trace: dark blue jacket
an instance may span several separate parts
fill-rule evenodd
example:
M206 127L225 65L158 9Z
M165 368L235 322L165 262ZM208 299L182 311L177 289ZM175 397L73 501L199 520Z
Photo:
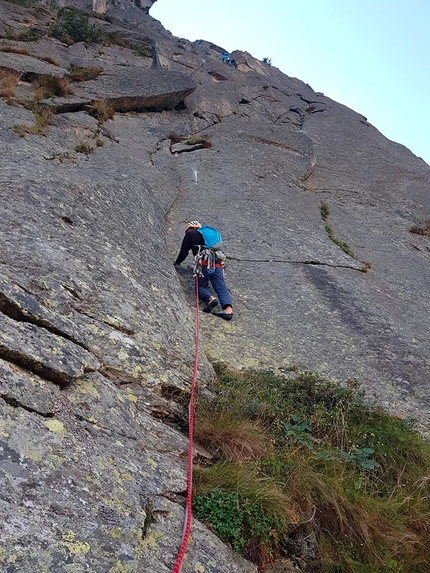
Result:
M181 264L185 260L188 255L189 251L192 250L193 256L197 254L199 245L204 246L205 242L203 235L195 228L189 228L186 232L182 242L181 248L179 253L174 264L177 265Z

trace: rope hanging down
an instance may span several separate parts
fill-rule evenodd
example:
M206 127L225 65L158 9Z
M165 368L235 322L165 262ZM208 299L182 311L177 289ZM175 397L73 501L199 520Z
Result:
M182 562L186 549L190 533L192 514L192 482L193 448L194 405L194 397L197 374L197 369L199 349L199 309L198 286L198 274L195 272L196 287L195 285L196 297L196 318L195 322L196 326L195 355L189 405L189 445L188 454L187 477L187 494L185 516L183 532L182 538L182 542L176 563L172 573L180 573L182 569Z

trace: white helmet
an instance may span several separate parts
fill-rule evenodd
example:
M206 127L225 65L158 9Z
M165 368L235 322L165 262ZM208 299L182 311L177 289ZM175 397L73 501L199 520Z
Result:
M195 228L196 229L201 228L202 225L197 221L189 221L191 222L187 223L185 230L186 231L191 228Z

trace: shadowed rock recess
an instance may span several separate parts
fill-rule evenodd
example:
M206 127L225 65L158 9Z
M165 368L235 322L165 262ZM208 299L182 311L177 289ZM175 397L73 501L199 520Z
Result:
M396 414L413 417L424 432L430 427L429 360L430 236L409 232L414 225L430 220L430 167L403 146L388 140L362 116L245 52L236 51L237 71L221 63L223 48L206 41L191 42L173 36L148 14L153 1L67 1L59 4L96 12L99 18L89 20L114 41L66 44L49 36L53 8L36 1L28 8L0 0L0 183L1 205L0 248L0 569L9 572L171 572L181 542L186 484L187 438L176 428L180 397L189 391L194 360L194 301L192 276L184 264L177 273L173 265L187 219L198 219L221 229L228 253L226 276L234 301L235 318L229 324L212 315L201 315L202 342L206 355L235 367L287 368L295 365L341 381L356 377L365 391ZM183 571L245 573L257 569L231 551L195 519ZM35 103L35 84L48 74L71 87ZM214 373L202 351L197 381L204 386ZM72 82L76 68L100 68L97 76ZM102 107L111 109L110 120L103 116Z

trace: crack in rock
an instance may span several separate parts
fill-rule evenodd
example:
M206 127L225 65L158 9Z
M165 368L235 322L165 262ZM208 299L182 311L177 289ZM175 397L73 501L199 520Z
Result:
M304 154L296 149L290 147L290 146L271 140L266 139L261 137L254 136L253 139L254 141L259 142L266 144L284 149L303 156Z
M362 268L358 268L354 266L342 264L325 263L325 262L309 260L297 260L299 261L291 260L267 259L243 259L230 256L225 257L229 260L238 262L255 263L270 263L293 264L298 264L318 266L327 266L333 268L345 268L361 272L364 272Z
M174 150L171 151L176 155L183 153L191 152L207 148L209 146L206 144L202 143L198 143L198 144L191 146L184 147L180 149Z
M154 511L152 498L148 496L144 509L145 513L145 517L142 529L142 539L146 538L150 527L155 521Z
M21 408L31 413L35 413L43 417L48 418L53 418L55 413L47 412L42 412L28 406L16 399L12 397L5 394L0 394L0 398L4 400L4 402L15 408Z
M49 317L50 311L41 306L35 299L23 293L15 292L15 298L7 295L3 292L0 292L0 312L12 319L19 322L29 323L44 329L69 341L89 351L87 346L65 331L52 323L53 320L64 323L67 328L73 329L73 324L65 319L52 314L52 318Z
M4 314L0 313L0 358L28 370L41 377L58 385L62 388L73 382L85 373L98 370L100 364L90 352L70 341L28 322L17 322Z
M124 334L131 336L136 335L137 331L116 323L98 318L97 317L74 306L73 305L74 310L78 313L91 319L98 323L103 324Z

